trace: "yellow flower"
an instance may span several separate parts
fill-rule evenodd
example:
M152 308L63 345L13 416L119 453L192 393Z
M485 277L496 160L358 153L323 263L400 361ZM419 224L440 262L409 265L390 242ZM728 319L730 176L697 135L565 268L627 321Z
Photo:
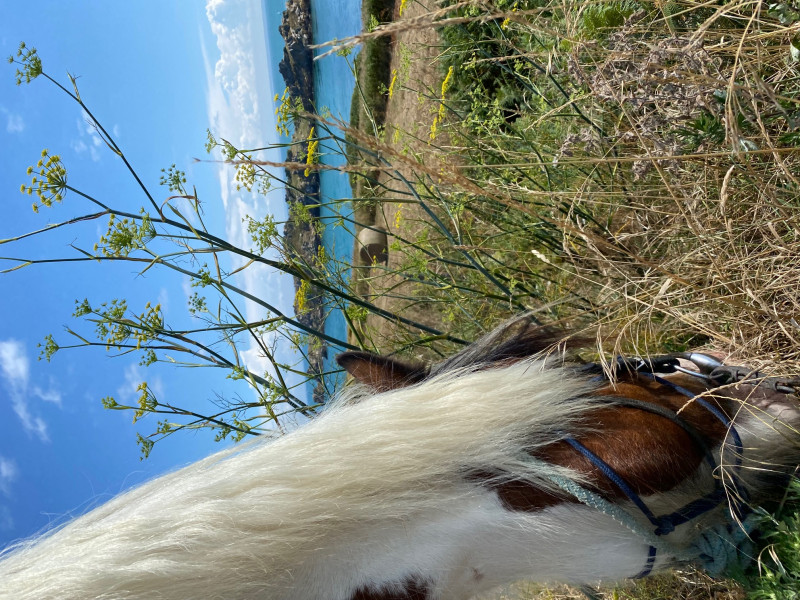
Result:
M454 71L454 67L450 66L447 74L445 78L442 83L441 90L441 100L444 101L444 97L446 93L450 86Z
M305 169L304 174L307 178L309 176L311 169L310 167L312 165L317 163L317 153L316 153L319 142L318 140L312 138L314 137L315 129L313 126L310 130L307 140L308 140L308 150L306 158L306 163L309 167Z
M310 286L308 280L303 280L297 290L295 297L295 304L298 314L302 314L306 312L307 308L307 292Z
M450 87L454 71L454 67L450 65L448 72L441 85L441 97L440 99L438 113L433 122L431 127L430 136L431 140L435 139L437 133L438 125L444 118L446 111L444 103L446 93L449 88Z

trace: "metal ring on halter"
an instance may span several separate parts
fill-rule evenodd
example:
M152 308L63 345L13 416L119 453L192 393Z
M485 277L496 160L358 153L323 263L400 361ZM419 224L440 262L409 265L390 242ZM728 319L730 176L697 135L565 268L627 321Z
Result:
M677 371L703 380L709 382L713 382L713 380L709 375L699 371L696 371L679 366L676 366L675 369Z
M693 363L699 369L701 374L709 375L715 369L724 365L719 359L707 354L699 352L683 352L681 353L676 353L674 356L685 359Z

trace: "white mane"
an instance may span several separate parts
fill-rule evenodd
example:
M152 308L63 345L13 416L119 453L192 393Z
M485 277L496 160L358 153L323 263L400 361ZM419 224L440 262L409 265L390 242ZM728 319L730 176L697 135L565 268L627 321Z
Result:
M576 429L580 415L588 409L590 385L557 369L545 369L542 361L522 361L507 367L471 373L446 373L422 384L361 399L358 391L350 392L314 421L275 441L257 441L220 453L132 490L41 538L24 543L0 555L0 600L179 599L347 599L355 586L370 584L371 571L391 570L400 551L381 541L382 530L401 538L422 514L446 518L454 503L485 502L486 491L464 479L470 471L507 470L547 486L546 473L534 472L519 457L524 450L551 443Z

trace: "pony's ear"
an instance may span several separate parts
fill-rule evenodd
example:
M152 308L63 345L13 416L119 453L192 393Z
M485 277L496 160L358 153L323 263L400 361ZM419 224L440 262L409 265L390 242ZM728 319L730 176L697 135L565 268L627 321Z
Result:
M350 351L336 356L337 363L358 381L380 392L401 388L420 382L428 375L428 368L422 365L407 363L395 359L361 351Z

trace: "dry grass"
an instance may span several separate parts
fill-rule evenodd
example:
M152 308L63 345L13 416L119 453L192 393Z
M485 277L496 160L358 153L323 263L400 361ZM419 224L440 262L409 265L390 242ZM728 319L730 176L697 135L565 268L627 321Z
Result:
M624 583L612 588L590 589L591 593L599 600L743 600L746 596L740 587L730 582L723 582L712 579L706 575L695 571L687 571L652 576L640 581ZM580 589L568 586L549 588L532 583L520 582L500 592L496 592L491 595L481 597L482 600L587 600L586 594Z
M403 135L387 135L371 144L411 181L420 198L410 197L404 183L384 172L386 225L404 238L421 239L438 256L456 258L467 253L508 284L537 292L516 294L487 285L488 294L452 290L454 281L471 281L471 274L433 261L410 278L442 282L447 291L424 288L392 295L389 286L371 291L429 314L450 328L459 320L443 303L456 302L470 315L462 336L523 307L541 311L543 320L565 322L572 327L603 325L604 346L646 352L683 344L709 344L759 365L786 372L800 370L799 317L800 252L796 138L792 136L798 120L798 64L791 59L789 43L799 26L782 23L757 3L744 2L708 7L698 2L683 2L669 23L651 10L638 9L621 26L595 37L586 36L584 8L555 6L547 19L541 9L506 13L504 51L474 61L511 65L533 60L549 69L537 86L555 80L568 91L560 99L551 88L542 93L551 105L537 108L532 98L525 98L508 126L470 122L454 94L444 94L449 116L441 126L448 141L424 139L439 101L435 82L409 83L420 105L427 103L427 120ZM416 255L406 247L395 247L396 260L387 271L407 278ZM393 36L416 30L449 13L438 12L391 25ZM460 243L452 244L439 228L419 220L421 202L437 214ZM479 22L502 19L493 3L473 3ZM515 42L533 36L548 40L543 47L522 47ZM533 221L548 233L523 239ZM414 215L404 223L396 212ZM489 301L494 309L475 308Z
M754 5L742 2L710 17L696 33L662 38L647 46L642 40L652 34L631 19L620 32L612 34L590 73L576 56L569 61L596 99L618 107L620 118L610 133L615 149L627 162L610 161L636 192L608 199L604 194L580 194L574 204L613 207L611 234L601 239L590 230L573 233L586 238L588 251L575 256L570 266L597 290L608 309L604 318L620 336L639 345L647 340L682 330L708 338L714 345L756 362L771 363L772 367L796 372L800 357L800 325L797 321L799 272L797 148L781 140L794 124L796 64L788 59L787 41L794 30L761 20L758 11L738 12ZM697 148L687 153L680 129L700 115L720 113L718 139L701 141ZM748 18L747 26L737 31L712 29L716 22L730 14Z

